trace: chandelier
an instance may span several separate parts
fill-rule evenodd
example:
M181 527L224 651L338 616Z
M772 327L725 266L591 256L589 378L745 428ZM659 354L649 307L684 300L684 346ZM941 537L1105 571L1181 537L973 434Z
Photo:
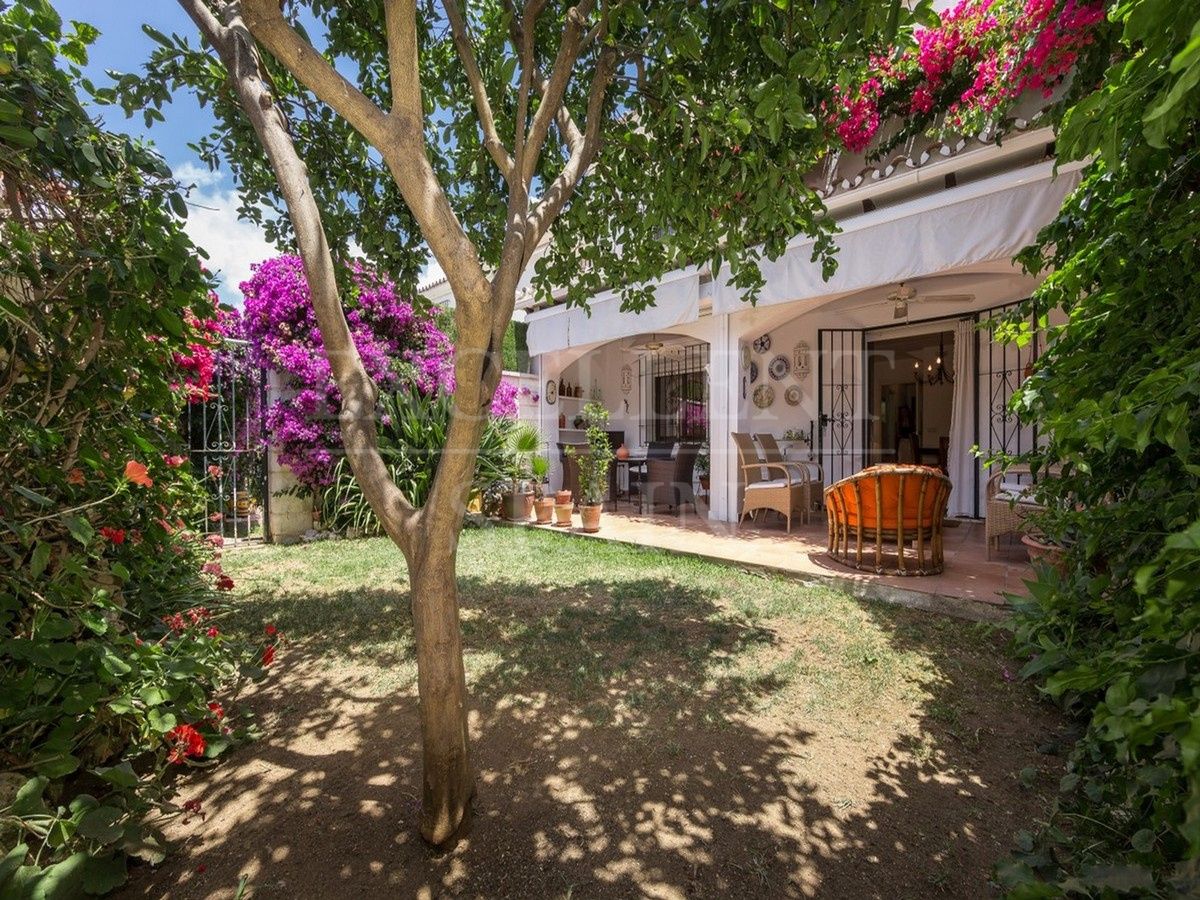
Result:
M944 343L944 336L939 335L939 350L935 361L926 365L923 372L920 360L914 363L914 378L919 383L930 385L949 384L954 384L954 374L947 369L945 364Z

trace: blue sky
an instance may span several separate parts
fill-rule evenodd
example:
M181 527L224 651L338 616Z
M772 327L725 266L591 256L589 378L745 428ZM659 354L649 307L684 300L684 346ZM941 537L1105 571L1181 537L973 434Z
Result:
M187 145L203 136L214 125L210 111L201 108L191 94L181 92L164 111L166 121L147 129L140 116L127 119L119 108L103 108L96 111L109 128L152 140L182 183L195 185L189 197L190 209L186 228L193 241L210 253L209 266L221 280L220 291L223 300L240 303L241 295L236 286L249 275L249 265L275 253L256 226L237 218L237 200L231 177L224 171L210 172ZM195 36L195 28L176 3L163 0L139 4L90 0L52 0L65 20L77 19L93 24L102 32L90 52L88 75L98 84L108 84L107 71L137 72L156 45L141 29L143 21L163 32Z
M200 106L190 93L180 92L171 104L163 110L166 121L147 129L140 115L127 119L119 108L105 108L96 111L111 129L147 138L155 144L182 183L195 186L189 197L190 209L186 228L195 243L209 252L209 266L221 281L219 291L223 300L241 305L241 295L236 286L250 275L250 265L276 253L256 226L238 218L236 193L227 171L211 172L188 146L210 131L214 121L210 112ZM152 0L138 4L124 0L51 0L64 19L86 21L98 28L101 34L91 49L87 74L99 85L108 84L107 71L138 72L156 45L141 29L144 22L167 34L180 33L197 45L198 37L194 25L173 0Z

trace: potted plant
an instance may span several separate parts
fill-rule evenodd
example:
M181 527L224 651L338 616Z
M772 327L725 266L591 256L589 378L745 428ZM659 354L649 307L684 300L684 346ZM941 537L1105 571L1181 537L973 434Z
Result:
M710 457L708 447L703 447L696 457L694 465L694 470L697 476L701 490L707 494L710 488Z
M507 438L509 489L502 494L502 510L505 518L515 521L527 520L533 508L534 496L528 485L528 479L532 474L532 461L539 453L542 443L542 437L535 425L522 421L514 427Z
M580 510L583 532L592 533L599 531L602 506L608 489L608 471L614 456L605 427L609 417L607 409L593 400L585 405L582 415L587 425L586 434L588 448L585 453L575 454L574 448L567 448L567 452L577 459L579 471Z
M533 476L534 510L536 517L537 524L549 524L552 518L556 500L554 496L547 496L545 492L545 485L548 484L549 460L543 454L537 454L531 460L530 466Z

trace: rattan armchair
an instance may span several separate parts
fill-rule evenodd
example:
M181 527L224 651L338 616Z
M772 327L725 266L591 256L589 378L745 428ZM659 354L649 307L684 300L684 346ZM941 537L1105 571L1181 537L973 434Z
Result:
M762 456L767 462L783 464L796 473L802 473L808 485L808 496L806 500L806 508L815 508L821 501L824 489L824 473L822 465L815 461L789 460L785 458L773 434L767 433L759 433L754 435L762 451Z
M1039 511L1042 507L1033 501L1030 491L1032 485L1024 482L1020 479L1032 480L1031 468L1026 465L1015 465L994 472L986 482L985 529L987 556L990 560L994 548L998 548L1000 537L1017 534L1021 531L1023 522L1031 513Z
M944 568L943 525L952 485L949 479L935 468L915 465L878 465L837 482L824 492L828 526L828 552L835 560L860 570L872 570L879 574L924 575L941 573ZM906 544L913 544L914 558L907 556ZM864 550L874 551L864 562ZM884 551L894 549L894 557Z
M774 510L785 517L789 534L793 515L798 514L805 523L810 515L808 506L809 484L805 474L780 463L760 460L753 440L749 433L732 433L739 459L739 479L743 486L743 493L739 521L760 509Z
M695 462L700 448L695 444L680 444L676 450L673 458L662 459L648 458L645 463L646 476L644 486L643 509L652 512L655 504L665 502L673 509L689 502L695 507L696 501L693 484Z

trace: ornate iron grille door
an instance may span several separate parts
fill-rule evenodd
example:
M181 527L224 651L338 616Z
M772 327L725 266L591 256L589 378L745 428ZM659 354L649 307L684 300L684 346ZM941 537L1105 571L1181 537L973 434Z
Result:
M1038 440L1036 423L1021 423L1009 407L1010 400L1040 354L1040 347L1043 336L1032 322L1030 340L1023 346L1013 343L1002 343L996 339L993 329L996 323L1007 316L1016 304L985 310L979 315L980 327L977 333L976 358L976 441L982 454L982 462L992 455L1000 452L1018 454L1034 448ZM976 486L976 516L984 510L984 493L987 476L986 467L977 471L979 482Z
M262 419L266 405L266 371L248 364L248 345L243 341L227 339L218 353L208 399L189 404L184 414L182 427L189 446L192 469L208 490L203 519L200 527L205 534L218 534L233 540L266 539L268 505L266 445Z
M863 466L865 439L865 430L861 417L864 387L865 332L858 329L819 329L818 336L819 455L825 471L826 485L858 472Z

